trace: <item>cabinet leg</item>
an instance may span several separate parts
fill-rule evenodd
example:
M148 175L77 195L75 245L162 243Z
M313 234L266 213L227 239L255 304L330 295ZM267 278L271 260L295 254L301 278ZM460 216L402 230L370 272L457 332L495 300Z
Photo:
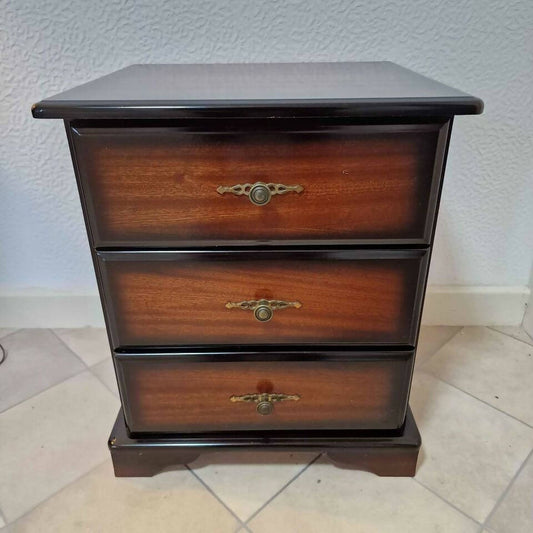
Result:
M170 467L176 467L193 462L200 455L196 453L178 453L174 450L166 453L158 451L147 450L137 451L138 450L111 449L111 453L115 475L117 477L151 477Z
M361 449L335 450L327 452L327 457L335 466L371 472L379 476L412 477L415 475L419 448L408 448L399 450L387 449L383 450L377 449Z
M191 463L201 455L206 453L236 450L310 450L323 452L336 466L371 472L380 476L413 477L415 473L421 441L412 413L409 409L402 431L391 434L370 435L330 436L326 433L315 436L304 435L280 436L282 437L268 435L268 443L262 435L239 434L203 435L171 435L131 436L127 430L122 411L118 415L108 442L116 477L149 477L169 468Z

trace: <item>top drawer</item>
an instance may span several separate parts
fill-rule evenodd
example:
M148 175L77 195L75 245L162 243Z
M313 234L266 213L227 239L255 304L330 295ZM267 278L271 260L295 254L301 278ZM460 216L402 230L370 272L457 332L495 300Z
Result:
M298 120L242 121L238 124L218 120L196 126L190 122L172 126L98 127L76 126L71 129L71 138L95 246L145 246L204 245L210 242L273 243L284 241L335 241L349 243L428 243L431 236L448 128L446 124L370 125L319 124ZM271 194L285 191L275 185L288 186L284 194ZM263 205L252 204L251 197L258 203L271 199ZM250 185L264 183L250 192ZM243 195L242 188L229 188L248 184Z

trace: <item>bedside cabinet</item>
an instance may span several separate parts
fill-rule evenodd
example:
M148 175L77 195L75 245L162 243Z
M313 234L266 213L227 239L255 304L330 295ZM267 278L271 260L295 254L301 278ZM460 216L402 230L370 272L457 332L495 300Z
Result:
M65 124L86 223L122 404L109 440L116 476L149 476L171 465L190 462L203 453L238 449L324 451L334 463L392 476L413 476L421 440L408 401L432 243L453 116L480 113L484 104L478 99L393 64L365 63L183 65L135 65L42 101L32 107L35 118L62 118Z

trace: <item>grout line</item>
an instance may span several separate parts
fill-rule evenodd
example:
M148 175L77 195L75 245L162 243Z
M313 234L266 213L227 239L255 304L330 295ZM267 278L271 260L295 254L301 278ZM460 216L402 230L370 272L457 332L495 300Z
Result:
M5 515L0 506L0 519L1 517L5 525L4 527L7 527L8 523L7 517Z
M198 476L194 470L190 468L188 464L183 465L204 487L230 514L238 521L240 529L235 530L238 531L243 528L241 527L246 527L246 525L227 504L208 486L200 476Z
M504 335L517 341L525 344L531 347L533 347L533 338L522 328L521 328L531 340L531 342L525 341L512 335L511 334L500 331L491 326L484 326L488 329L497 333Z
M44 499L35 504L35 505L13 521L8 523L8 525L12 525L21 520L42 505L57 495L62 491L74 484L100 467L110 459L108 458L95 466L91 468L86 472L80 475L57 490Z
M442 344L429 355L426 359L426 361L416 366L418 367L415 369L419 371L428 364L440 350L455 338L464 330L464 327L459 326L459 330Z
M60 342L62 344L88 369L90 368L85 362L73 349L69 347L63 339L52 329L48 329ZM72 328L75 329L77 328Z
M105 388L110 392L116 397L120 398L116 391L113 390L105 384L101 378L98 375L94 373L92 369L96 366L107 361L107 358L94 364L89 366L73 349L68 346L65 342L53 329L49 329L56 338L77 358ZM70 328L73 329L79 329L77 328Z
M120 400L120 396L116 394L118 393L117 392L111 389L99 376L92 372L91 373L98 381L98 382L102 384L106 390L107 390L116 398Z
M11 332L1 337L0 336L0 341L2 341L7 338L21 331L25 328L18 328L19 329L14 329L15 330ZM4 328L7 329L11 329L13 328ZM32 328L26 328L27 329L34 329Z
M486 527L488 523L509 492L511 488L514 484L520 473L521 473L529 459L533 456L533 448L526 457L506 487L497 500L491 511L487 516L484 522L483 521L483 526Z
M3 337L4 339L21 331L36 329L43 329L52 333L55 338L59 340L62 345L82 363L83 368L53 384L42 390L38 391L24 399L8 407L0 412L0 415L5 412L51 389L84 372L89 371L101 384L105 386L97 376L93 374L89 367L85 363L54 331L53 329L41 328L22 328ZM111 391L115 397L117 396ZM105 387L108 391L109 388ZM9 353L7 355L9 358Z
M35 393L20 401L19 401L12 405L1 411L0 412L0 416L10 410L22 404L27 401L32 399L43 393L50 390L81 374L88 371L88 368L83 368L78 371L66 377L42 390L38 391Z
M433 489L422 482L415 477L412 477L413 481L414 481L437 497L445 503L464 516L470 520L474 522L479 525L483 525L480 522L471 516L441 495Z
M259 508L246 520L245 525L248 525L251 520L252 520L261 512L280 494L291 484L302 474L323 455L320 453L313 459L299 472L284 485L271 497Z
M527 423L513 415L499 408L476 396L459 387L444 379L432 373L427 371L421 370L420 373L423 373L432 377L463 393L474 399L503 414L532 429L533 429L533 425Z
M109 356L103 359L102 360L90 365L87 365L89 369L90 370L91 370L100 365L108 361L110 358L112 363L112 354L109 355Z
M96 364L89 367L89 370L94 377L101 383L103 384L105 388L113 394L113 396L118 397L120 401L120 395L116 393L118 392L116 390L112 390L93 370L94 367L99 365L101 363L108 362L104 360L99 363L96 363ZM116 378L115 376L115 380L116 382Z

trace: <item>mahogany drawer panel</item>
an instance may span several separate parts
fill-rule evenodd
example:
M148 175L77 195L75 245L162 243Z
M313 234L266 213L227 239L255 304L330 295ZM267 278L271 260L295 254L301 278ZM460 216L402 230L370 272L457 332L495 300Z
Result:
M269 429L396 429L403 425L413 361L413 352L353 354L353 358L345 357L332 360L292 360L260 361L247 359L236 361L219 360L195 361L192 355L187 358L157 355L116 355L117 369L122 396L125 402L127 424L131 432L205 432ZM260 415L253 401L231 401L232 396L240 397L260 393L288 394L291 399L274 402L272 412L267 415Z
M170 346L204 344L278 344L307 343L414 344L426 271L428 252L424 250L390 251L381 250L261 251L240 250L236 252L101 252L97 254L104 283L104 295L114 346ZM300 302L301 308L291 307L274 311L271 321L261 322L255 319L253 311L236 308L227 308L226 304L260 299Z
M99 128L78 126L72 129L71 139L87 207L93 240L96 246L131 246L172 247L181 243L226 241L233 242L335 240L356 242L397 240L403 242L428 243L434 219L447 126L440 124L376 125L310 125L296 121L271 121L266 125L253 121L250 132L241 124L226 124L227 131L200 130L191 125L160 127ZM268 205L254 206L246 196L217 193L217 187L257 182L302 185L303 192L273 196Z

